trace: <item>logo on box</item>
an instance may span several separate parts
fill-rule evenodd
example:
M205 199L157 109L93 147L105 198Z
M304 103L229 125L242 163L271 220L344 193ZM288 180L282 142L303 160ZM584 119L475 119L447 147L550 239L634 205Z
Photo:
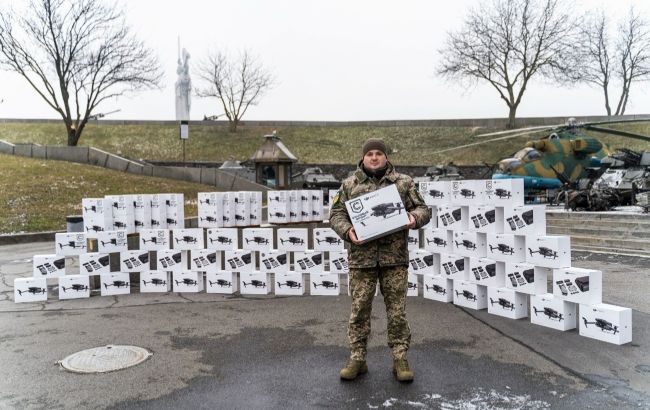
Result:
M352 201L350 205L352 211L356 213L360 213L364 209L363 204L361 200L355 200L357 201Z

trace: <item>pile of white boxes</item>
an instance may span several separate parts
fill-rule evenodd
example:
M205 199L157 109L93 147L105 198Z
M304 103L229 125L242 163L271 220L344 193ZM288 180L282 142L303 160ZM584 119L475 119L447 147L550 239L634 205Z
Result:
M268 222L274 224L279 224L322 221L324 208L323 205L323 191L319 190L291 190L287 191L269 191L267 205L268 215Z
M202 228L260 226L262 223L262 192L250 191L240 191L238 192L218 192L198 193L198 226Z
M629 343L632 337L631 310L602 303L602 271L571 267L570 237L546 235L545 206L524 204L523 180L519 179L421 182L419 190L432 210L433 220L424 230L423 246L419 246L417 232L413 231L409 243L411 247L409 282L417 283L415 274L423 274L423 294L425 298L457 304L472 309L487 309L489 313L513 319L530 317L532 323L560 330L574 329L578 324L581 335L617 344ZM548 293L548 281L552 277L552 293Z

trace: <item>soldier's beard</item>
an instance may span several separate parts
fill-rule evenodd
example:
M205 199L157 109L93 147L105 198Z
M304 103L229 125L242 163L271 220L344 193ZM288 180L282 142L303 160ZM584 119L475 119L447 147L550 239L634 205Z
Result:
M365 174L372 178L381 179L386 173L388 168L388 164L386 163L383 167L375 169L369 169L362 165L363 170Z

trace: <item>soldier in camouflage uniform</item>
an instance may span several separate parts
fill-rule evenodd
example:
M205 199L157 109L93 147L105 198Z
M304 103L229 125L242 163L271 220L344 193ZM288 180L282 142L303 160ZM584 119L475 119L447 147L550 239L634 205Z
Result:
M394 361L393 372L399 381L413 381L413 374L406 359L406 353L409 347L411 336L405 310L407 288L408 252L408 228L364 243L358 240L344 202L392 184L396 186L409 217L409 229L417 229L428 223L431 216L429 210L411 178L395 171L393 166L387 159L387 148L383 141L378 139L369 139L363 146L363 157L354 175L344 180L338 194L333 198L330 216L330 225L344 241L350 244L349 251L350 280L349 284L352 297L352 305L348 328L348 337L351 350L350 358L340 374L341 378L349 380L368 371L365 359L370 327L372 303L378 281L385 302L388 322L388 345L392 350Z

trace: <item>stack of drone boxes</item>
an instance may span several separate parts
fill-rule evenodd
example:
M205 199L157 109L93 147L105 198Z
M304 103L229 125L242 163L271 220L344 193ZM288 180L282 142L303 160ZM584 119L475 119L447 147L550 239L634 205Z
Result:
M239 192L216 192L198 193L198 227L205 228L239 227L252 226L260 226L262 223L262 193L253 191L241 191Z
M269 191L267 204L268 216L268 222L272 224L280 224L322 221L324 208L323 203L323 191L319 190L291 190L287 191Z
M420 249L416 241L417 233L413 234L410 266L411 272L423 275L423 293L425 298L457 304L472 309L488 309L489 313L513 319L531 317L532 323L560 330L574 329L578 324L582 335L617 344L631 342L631 309L602 304L602 271L571 267L570 237L546 235L545 206L524 204L523 179L505 179L501 180L469 180L420 182L419 190L432 210L432 222L424 230L424 249ZM552 293L548 293L548 279L552 282ZM582 321L578 321L578 305Z

